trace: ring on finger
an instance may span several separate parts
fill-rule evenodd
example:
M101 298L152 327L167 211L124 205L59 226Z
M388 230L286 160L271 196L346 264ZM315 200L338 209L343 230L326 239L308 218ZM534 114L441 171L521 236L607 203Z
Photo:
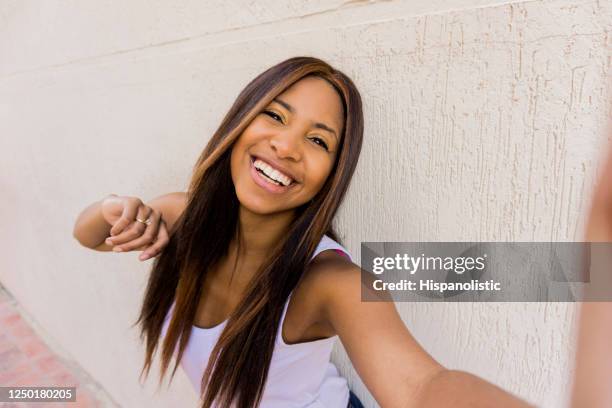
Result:
M136 221L140 222L147 225L150 225L151 223L152 222L150 217L145 220L142 220L138 218L136 218Z

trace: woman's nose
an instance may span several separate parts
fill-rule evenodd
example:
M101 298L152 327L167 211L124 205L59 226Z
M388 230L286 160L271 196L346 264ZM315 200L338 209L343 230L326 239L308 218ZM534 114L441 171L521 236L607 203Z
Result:
M275 151L279 158L291 159L298 162L302 157L301 148L299 141L303 138L303 134L299 132L289 130L284 132L279 132L270 139L271 148Z

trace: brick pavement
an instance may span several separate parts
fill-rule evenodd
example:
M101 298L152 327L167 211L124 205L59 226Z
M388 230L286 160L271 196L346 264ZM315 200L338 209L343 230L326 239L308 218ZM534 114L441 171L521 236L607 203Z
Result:
M0 403L0 408L78 408L117 407L106 394L78 365L61 357L51 349L27 321L17 303L7 291L0 284L0 386L77 386L77 401L69 403L44 403L40 402Z

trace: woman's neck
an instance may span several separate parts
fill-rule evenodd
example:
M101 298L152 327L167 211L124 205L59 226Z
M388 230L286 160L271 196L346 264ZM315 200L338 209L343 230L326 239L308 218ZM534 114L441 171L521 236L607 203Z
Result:
M236 235L230 242L227 254L213 271L211 278L217 282L218 288L225 290L228 297L241 298L249 283L265 261L279 241L284 237L294 217L294 212L286 212L269 215L262 215L251 212L240 206L238 218L239 227Z
M230 245L230 254L236 254L235 256L243 262L250 264L261 262L270 254L274 247L286 233L295 215L293 211L289 211L270 215L263 215L254 213L245 208L240 205L238 220L239 226L237 235Z

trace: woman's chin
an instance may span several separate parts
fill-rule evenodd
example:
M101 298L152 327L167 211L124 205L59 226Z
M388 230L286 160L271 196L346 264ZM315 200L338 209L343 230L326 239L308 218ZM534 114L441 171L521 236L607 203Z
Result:
M252 197L242 198L239 195L238 199L241 207L251 213L262 215L269 215L287 211L292 210L283 207L279 207L278 203L273 203L266 200L257 199Z
M257 185L254 190L250 185L248 188L236 188L236 193L240 206L252 213L262 215L267 215L290 212L294 212L300 209L309 200L300 200L296 202L297 197L284 197L282 194L278 196L263 191L259 191Z

